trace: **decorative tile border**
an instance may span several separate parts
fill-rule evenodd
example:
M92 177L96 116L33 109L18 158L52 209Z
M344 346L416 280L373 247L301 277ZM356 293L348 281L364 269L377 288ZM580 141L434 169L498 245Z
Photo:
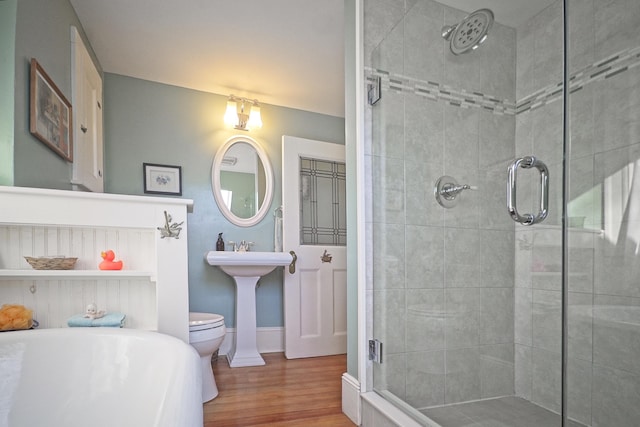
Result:
M519 114L536 109L540 107L551 103L562 98L563 94L563 83L561 82L554 85L550 85L525 97L518 102L516 108L516 114Z
M386 71L367 67L366 70L368 77L367 79L370 83L374 77L380 77L382 90L386 90L401 93L410 93L427 98L434 101L442 101L454 106L465 108L481 108L495 114L504 115L514 115L517 107L513 101L499 99L493 96L477 92L469 92L463 89L457 89L450 86L435 82L420 80L397 74L392 74Z
M592 83L610 78L640 65L640 46L614 54L609 57L594 64L590 65L575 73L570 78L570 93L573 93ZM555 85L551 85L524 98L517 103L516 114L519 114L553 102L562 98L563 86L562 82Z
M613 55L606 59L588 67L578 72L571 77L571 92L581 89L585 85L592 82L603 80L609 78L640 65L640 46L635 48L626 50Z
M435 82L420 80L398 74L392 74L384 70L366 67L367 79L370 83L374 77L380 77L382 89L402 93L410 93L436 101L442 101L454 106L465 108L479 108L500 115L514 115L530 111L563 98L563 82L548 86L529 95L517 102L499 98L479 92L470 92ZM570 78L570 92L574 93L590 83L604 80L636 67L640 66L640 47L636 47L612 55L573 74Z

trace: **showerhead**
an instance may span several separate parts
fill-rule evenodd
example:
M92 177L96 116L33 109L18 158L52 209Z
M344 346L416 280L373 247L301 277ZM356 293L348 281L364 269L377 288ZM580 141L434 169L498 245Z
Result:
M450 26L444 26L442 29L442 35L444 39L450 42L450 49L453 54L458 55L477 48L480 44L484 42L492 25L494 20L494 16L492 11L488 9L480 9L469 14L458 24Z

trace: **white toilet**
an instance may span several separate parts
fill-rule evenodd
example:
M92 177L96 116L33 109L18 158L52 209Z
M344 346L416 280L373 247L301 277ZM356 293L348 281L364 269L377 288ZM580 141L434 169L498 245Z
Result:
M224 323L224 317L217 314L207 313L189 312L189 342L197 351L201 358L202 374L202 399L203 403L211 400L218 395L218 390L215 381L211 365L211 359L214 352L218 350L226 334L226 329Z

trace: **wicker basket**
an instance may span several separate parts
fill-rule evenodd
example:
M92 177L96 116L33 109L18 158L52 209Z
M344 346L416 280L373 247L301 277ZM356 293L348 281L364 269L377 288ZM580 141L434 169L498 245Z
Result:
M72 257L31 257L25 256L26 261L31 265L33 269L38 270L69 270L73 269L76 262L78 258Z

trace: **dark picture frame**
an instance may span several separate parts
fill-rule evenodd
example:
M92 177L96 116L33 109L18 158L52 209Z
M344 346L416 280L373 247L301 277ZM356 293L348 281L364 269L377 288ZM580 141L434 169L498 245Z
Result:
M73 138L72 115L72 106L34 57L30 63L30 132L54 152L69 162L73 162Z
M149 194L156 194L180 196L182 195L182 189L181 166L167 165L148 163L143 163L143 171L144 193Z

